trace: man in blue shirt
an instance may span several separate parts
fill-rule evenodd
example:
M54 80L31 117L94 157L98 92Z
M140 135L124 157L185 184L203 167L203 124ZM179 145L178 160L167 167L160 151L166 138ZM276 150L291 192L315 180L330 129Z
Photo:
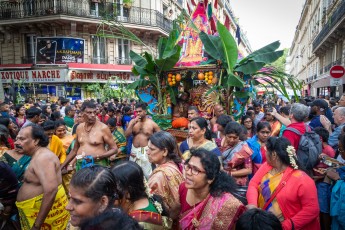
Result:
M338 138L341 133L342 128L345 126L345 107L338 107L334 112L333 119L334 117L334 122L337 126L332 133L331 124L329 121L323 121L325 128L329 131L330 135L328 142L329 145L333 147L333 149L337 149L338 147Z
M323 126L320 121L320 115L325 115L326 111L328 108L328 104L325 100L321 99L317 99L310 103L311 110L310 113L313 117L309 124L309 126L313 129L317 128L318 127L323 127Z

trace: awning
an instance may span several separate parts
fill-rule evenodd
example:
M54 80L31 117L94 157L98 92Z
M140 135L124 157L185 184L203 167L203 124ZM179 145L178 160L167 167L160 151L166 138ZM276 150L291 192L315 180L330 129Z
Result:
M68 67L69 69L82 70L104 71L110 72L108 71L125 72L131 72L131 70L133 66L131 65L124 65L106 64L96 64L78 63L68 63Z
M3 64L1 65L0 66L0 70L15 69L28 69L32 68L33 64Z

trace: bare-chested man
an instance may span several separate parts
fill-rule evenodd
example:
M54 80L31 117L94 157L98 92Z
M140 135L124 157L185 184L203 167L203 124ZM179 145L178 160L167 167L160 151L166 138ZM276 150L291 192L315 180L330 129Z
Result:
M152 172L152 168L151 164L148 159L146 152L148 148L148 141L150 136L154 133L160 130L159 126L151 119L147 118L146 113L146 109L147 105L144 103L136 104L136 109L137 117L131 120L125 133L126 137L133 135L133 140L130 157L130 160L135 162L142 167L145 177L148 178Z
M69 214L65 207L68 202L65 190L62 185L62 180L60 168L60 162L57 156L46 147L48 145L49 141L42 128L38 126L30 124L20 130L15 142L17 151L32 157L31 161L24 175L23 184L18 193L16 205L17 205L19 211L21 223L21 229L28 230L41 229L66 229L67 223L69 219Z
M60 167L63 168L72 161L75 156L77 161L76 166L76 170L81 169L83 163L83 159L85 159L84 162L88 162L90 155L94 159L94 163L105 166L109 166L109 162L108 158L113 155L117 154L118 149L116 144L109 129L105 124L101 122L96 119L96 111L97 109L95 104L91 102L84 102L81 109L83 116L84 123L79 124L76 131L76 135L74 147L73 149L67 157L65 161Z
M221 105L217 104L214 107L214 116L210 121L211 130L216 133L218 132L217 126L216 123L217 118L221 115L225 113L225 111L223 107Z

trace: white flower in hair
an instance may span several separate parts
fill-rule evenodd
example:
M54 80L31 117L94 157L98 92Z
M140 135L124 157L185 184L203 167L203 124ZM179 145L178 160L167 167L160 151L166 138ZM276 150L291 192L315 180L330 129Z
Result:
M297 158L296 153L296 151L294 147L290 145L289 145L286 150L288 154L290 163L291 165L294 169L298 169L298 166L295 159Z

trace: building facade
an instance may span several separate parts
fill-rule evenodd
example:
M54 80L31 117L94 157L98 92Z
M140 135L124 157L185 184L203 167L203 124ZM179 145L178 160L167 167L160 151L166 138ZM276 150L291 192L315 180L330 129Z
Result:
M49 96L68 96L69 88L73 88L77 95L74 99L82 97L85 92L85 84L96 82L107 82L109 77L116 76L119 80L129 82L134 81L136 76L131 75L132 62L129 56L130 50L143 51L143 47L133 43L128 40L109 37L96 36L98 32L102 31L100 22L105 19L115 22L120 22L140 38L155 51L158 39L162 36L167 36L172 28L172 20L178 16L182 8L182 1L162 0L63 0L59 1L51 0L11 0L7 1L0 1L0 74L5 90L15 87L20 80L21 84L34 83L35 94L42 99ZM34 90L28 90L27 94L32 94Z
M138 78L131 73L132 63L129 56L130 49L136 52L146 51L144 47L124 39L106 36L98 36L101 31L111 31L112 29L100 23L108 20L114 23L119 22L137 36L154 51L160 37L167 36L173 27L173 21L181 13L182 9L188 9L192 11L198 1L183 0L49 0L0 0L0 74L2 83L6 92L10 93L24 85L22 92L27 97L36 96L42 100L62 96L68 97L73 100L88 97L87 85L94 83L105 83L115 76L120 82L131 82ZM228 0L210 1L218 19L228 27L235 38L238 26ZM239 50L241 56L247 56L251 51L250 45L244 34L239 34Z
M345 25L345 1L339 0L306 0L299 22L296 28L295 36L289 54L289 73L301 80L304 84L303 93L304 96L311 96L328 95L332 97L338 97L345 92L345 75L336 85L332 80L330 73L331 66L340 65L344 66L345 50L345 33L344 29Z

